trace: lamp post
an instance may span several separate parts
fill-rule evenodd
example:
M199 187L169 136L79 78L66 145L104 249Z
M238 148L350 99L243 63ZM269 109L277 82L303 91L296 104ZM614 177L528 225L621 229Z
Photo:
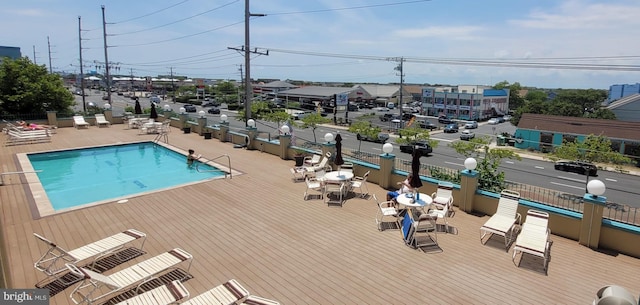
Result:
M247 122L247 126L250 128L255 128L256 124L256 121L253 119L249 119Z
M382 148L383 152L386 153L386 156L393 152L393 145L390 143L385 143Z
M199 117L201 118L205 118L205 113L202 109L200 112L199 110Z
M289 126L285 125L281 126L281 129L280 129L284 136L285 135L289 135L290 130Z
M179 113L181 114L185 114L186 110L184 107L180 107L179 109Z
M220 117L221 122L222 124L226 124L227 122L228 117L227 116L226 114L222 114Z
M324 137L324 138L327 142L327 144L330 144L331 141L333 141L334 137L332 133L326 133Z
M471 172L476 169L477 165L477 163L476 159L470 157L464 160L464 166L468 172Z

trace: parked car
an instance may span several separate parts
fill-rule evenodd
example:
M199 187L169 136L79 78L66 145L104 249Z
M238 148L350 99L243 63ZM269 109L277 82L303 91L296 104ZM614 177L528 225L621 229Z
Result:
M206 101L200 106L205 107L219 107L220 105L220 103L215 101Z
M352 112L354 111L358 111L359 108L358 108L357 104L351 103L349 103L347 107L348 107L348 111Z
M475 138L475 133L469 130L463 130L460 134L460 139L463 140L467 140L467 141L471 139Z
M434 130L438 128L438 126L430 121L426 120L421 120L416 122L418 125L419 123L419 127L425 129Z
M382 115L380 115L380 121L385 122L390 121L395 119L399 119L399 115L396 114L386 113Z
M454 124L449 124L444 128L444 132L447 133L457 133L459 130L459 128L457 124L453 123Z
M182 108L184 108L186 112L196 112L197 110L196 106L191 104L186 104L182 106L184 107Z
M383 133L379 133L376 138L373 138L365 135L357 134L357 140L362 141L366 141L380 143L386 143L386 142L389 138L389 134Z
M219 114L221 113L220 109L216 107L211 107L213 108L210 108L206 111L210 114Z
M473 129L478 128L478 123L475 121L469 121L465 123L464 128L467 129Z
M400 145L400 151L403 152L412 154L415 148L417 150L421 156L427 156L432 153L433 150L431 146L425 141L418 141L418 142L407 144Z
M493 125L501 123L499 122L501 121L497 118L492 118L486 123Z
M389 112L390 110L389 108L385 107L376 107L375 106L374 111L381 112Z
M590 176L597 176L597 167L593 164L588 162L582 161L563 160L555 161L554 169L557 170L569 172L573 172L585 175L587 174Z
M453 120L452 120L445 116L441 116L438 118L438 122L442 124L450 124L454 123Z

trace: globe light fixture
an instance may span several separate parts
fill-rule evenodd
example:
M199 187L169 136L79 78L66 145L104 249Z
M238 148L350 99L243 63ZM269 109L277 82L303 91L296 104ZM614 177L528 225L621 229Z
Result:
M475 170L477 166L477 162L476 159L470 157L470 158L465 159L464 163L464 167L469 171L471 171Z
M205 116L205 112L202 110L198 112L200 117L200 118L204 118Z
M328 142L326 143L331 143L329 142L333 141L334 137L332 133L326 133L324 137L324 139Z
M587 188L588 193L596 197L603 195L605 193L606 187L604 183L600 180L595 179L588 182L587 187Z
M221 123L226 123L228 118L226 114L222 114L220 117Z
M281 126L281 132L285 135L289 135L290 130L289 126L285 125Z
M171 109L170 105L166 104L163 106L165 112L166 111L171 111Z
M180 114L185 114L186 110L184 107L180 107L179 110Z
M248 127L255 128L256 124L255 120L253 119L249 119L247 122Z
M105 110L109 110L111 107L112 106L108 103L105 103L103 107L104 107Z
M385 143L382 148L383 152L386 153L387 157L392 151L393 153L393 145L390 143Z

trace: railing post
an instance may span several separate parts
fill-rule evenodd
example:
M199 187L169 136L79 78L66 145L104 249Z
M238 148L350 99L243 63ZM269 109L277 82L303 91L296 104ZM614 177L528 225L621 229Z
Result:
M201 136L203 136L207 122L207 118L205 117L201 117L197 120L199 128L198 134Z
M391 176L393 172L395 165L395 161L396 157L394 154L384 153L380 155L380 179L379 184L383 189L388 189L392 187L391 182Z
M582 219L579 239L579 243L590 248L597 249L599 246L599 240L601 231L603 215L603 210L606 203L606 197L602 196L596 196L586 193L583 198L584 203L583 210L583 215Z
M258 129L257 131L257 127L252 127L248 126L250 127L246 127L247 131L248 143L246 143L247 145L246 149L251 150L255 149L254 141L257 135Z
M466 213L470 213L474 210L473 204L478 184L479 173L478 171L465 169L461 173L461 189L460 191L462 196L461 200L457 202L458 204L458 208L466 212Z
M55 111L47 111L47 124L51 126L54 126L59 127L57 123L57 112Z
M288 154L289 147L291 143L291 135L287 134L288 135L281 135L279 136L280 148L280 153L279 155L281 159L285 160L289 160L290 158Z
M229 129L229 123L227 122L224 122L220 123L220 139L218 139L222 142L227 142L228 133Z

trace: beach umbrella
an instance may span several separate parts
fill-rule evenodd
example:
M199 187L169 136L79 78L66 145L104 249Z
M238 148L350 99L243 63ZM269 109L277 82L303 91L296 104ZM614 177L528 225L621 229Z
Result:
M155 103L151 103L151 107L150 118L155 119L159 118L158 117L158 116L156 108Z
M339 132L335 137L336 145L336 155L334 160L334 164L335 164L338 166L340 166L344 164L344 160L343 159L341 149L342 151L342 142L341 144L342 138Z
M419 188L423 185L419 176L420 166L421 166L420 161L421 154L418 150L417 148L414 148L412 155L412 162L411 166L412 174L412 178L409 182L411 186L415 189Z
M135 104L134 110L136 115L139 115L143 113L142 110L141 106L138 99L136 99Z

